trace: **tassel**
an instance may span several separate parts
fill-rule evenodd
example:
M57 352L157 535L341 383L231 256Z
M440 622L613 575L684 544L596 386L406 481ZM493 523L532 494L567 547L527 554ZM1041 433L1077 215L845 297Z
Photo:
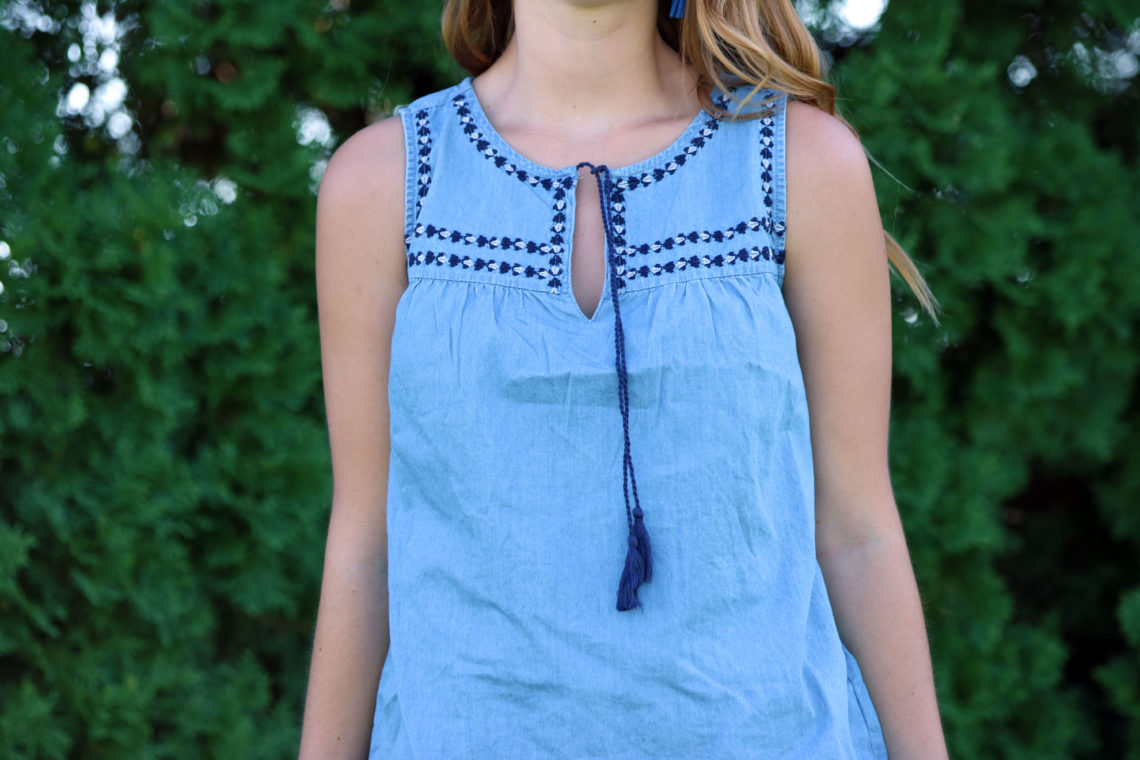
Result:
M652 561L648 536L643 521L643 513L637 501L637 492L630 453L628 393L624 346L624 334L621 322L618 294L620 289L617 277L616 238L607 200L611 193L610 170L604 165L596 166L582 161L577 167L591 165L591 172L597 177L602 218L606 236L606 247L615 318L615 362L618 375L618 405L622 416L625 451L623 465L623 490L629 531L627 556L619 584L617 607L618 611L627 611L642 606L637 594L638 587L652 577ZM632 483L635 507L630 510L629 487ZM673 0L673 9L684 8L684 0Z
M634 535L637 539L637 547L642 558L642 562L644 569L644 576L643 580L646 582L652 579L652 566L651 547L648 535L643 520L643 512L639 506L635 506L633 510L634 522L632 530Z
M618 611L626 611L642 606L636 592L644 579L645 566L643 556L639 548L639 541L635 532L631 529L628 538L629 547L619 586L617 605Z

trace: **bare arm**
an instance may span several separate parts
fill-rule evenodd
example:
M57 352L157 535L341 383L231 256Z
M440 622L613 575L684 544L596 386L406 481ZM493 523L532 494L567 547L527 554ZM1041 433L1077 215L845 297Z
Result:
M784 295L795 329L808 400L815 473L817 552L842 639L858 661L878 713L891 760L932 759L947 756L937 704L922 607L888 471L888 434L891 373L891 303L886 249L869 166L858 140L841 122L807 103L791 102L787 115L788 214Z
M299 754L300 760L364 760L368 754L376 692L389 643L386 508L389 449L389 417L387 385L391 339L397 302L408 283L404 258L404 136L400 120L396 116L357 132L334 153L322 179L317 206L316 274L324 390L332 459L334 486L320 597Z

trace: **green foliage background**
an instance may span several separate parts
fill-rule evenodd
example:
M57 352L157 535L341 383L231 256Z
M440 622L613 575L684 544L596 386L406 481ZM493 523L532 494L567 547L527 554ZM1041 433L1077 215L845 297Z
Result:
M461 77L438 43L439 3L284 0L0 2L0 584L0 758L282 758L295 756L332 486L321 387L313 265L315 194L322 165L340 140L399 105ZM1131 0L1011 0L892 4L871 34L846 35L824 3L800 3L831 58L842 110L885 171L875 170L884 223L916 259L946 311L936 328L897 278L891 465L926 611L939 695L952 756L964 758L1140 758L1140 440L1136 327L1140 313L1140 87L1132 67L1140 50L1140 11ZM77 81L94 89L109 76L90 64L113 46L130 126L60 107ZM119 21L119 39L92 43L108 13ZM1019 87L1008 67L1027 62L1037 75ZM328 139L298 140L307 126L326 124Z

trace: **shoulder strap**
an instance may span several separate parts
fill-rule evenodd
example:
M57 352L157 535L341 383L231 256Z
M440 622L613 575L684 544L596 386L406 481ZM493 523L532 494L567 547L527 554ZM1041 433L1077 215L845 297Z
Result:
M405 202L405 243L410 243L418 217L420 208L430 186L431 174L431 134L429 122L428 111L423 109L413 110L412 106L399 106L394 113L401 118L405 136L406 161Z
M786 205L787 182L786 177L786 113L790 95L785 94L771 104L772 114L758 118L762 174L762 186L776 262L779 266L779 279L782 286L785 253Z

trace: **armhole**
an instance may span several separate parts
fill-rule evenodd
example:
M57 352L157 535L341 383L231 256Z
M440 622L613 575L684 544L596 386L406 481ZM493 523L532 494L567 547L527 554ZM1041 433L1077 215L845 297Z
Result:
M779 266L779 283L782 290L784 276L787 188L786 155L786 123L787 107L791 96L786 94L776 101L776 110L772 118L773 143L772 150L772 198L773 202L769 210L772 227L772 238L776 251L776 260Z
M405 233L404 237L405 247L405 256L409 251L414 229L417 220L418 206L417 182L419 159L417 147L417 119L408 106L400 106L393 112L401 118L404 133L405 155Z

